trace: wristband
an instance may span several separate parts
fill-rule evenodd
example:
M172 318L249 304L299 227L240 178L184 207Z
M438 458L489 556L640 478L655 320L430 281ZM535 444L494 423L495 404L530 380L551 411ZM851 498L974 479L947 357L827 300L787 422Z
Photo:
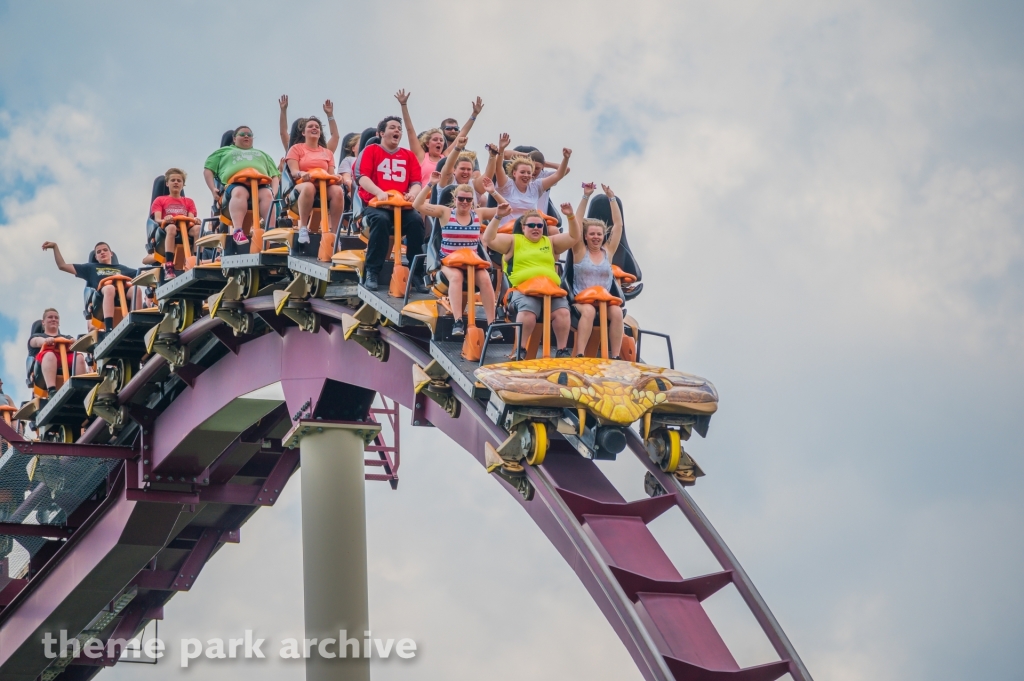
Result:
M471 115L469 119L475 121L477 119L476 115Z
M335 120L333 116L328 116L328 121L333 121Z

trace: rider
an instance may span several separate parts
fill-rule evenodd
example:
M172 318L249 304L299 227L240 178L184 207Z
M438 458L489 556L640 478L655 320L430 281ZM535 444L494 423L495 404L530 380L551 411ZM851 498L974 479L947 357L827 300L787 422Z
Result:
M395 96L400 104L411 151L415 154L420 164L420 183L425 184L429 179L430 173L437 169L439 165L449 153L450 140L444 130L437 128L433 128L417 136L411 118L408 107L408 100L411 94L401 90ZM463 128L452 139L459 136L467 136L483 107L482 99L478 96L472 104L473 113Z
M285 158L292 177L306 181L296 187L299 216L299 230L297 240L301 245L309 242L309 219L318 196L319 186L310 180L309 172L315 169L321 169L334 176L334 156L324 139L320 122L316 117L305 118L303 129L304 141L291 146ZM327 192L330 226L335 226L339 220L344 209L344 190L340 183L327 186Z
M113 253L107 243L101 241L95 245L93 255L96 262L80 264L70 264L66 263L56 242L47 241L42 244L42 250L53 250L54 260L59 269L84 280L87 287L98 290L102 297L101 313L105 331L112 330L117 291L113 285L107 284L100 290L100 281L114 275L137 276L137 270L118 264L112 264ZM131 287L125 292L130 300L134 295L135 287ZM93 317L99 319L96 315L101 311L93 308Z
M427 200L441 174L434 170L427 185L421 190L413 203L413 209L424 215L438 219L441 226L440 255L442 259L460 249L470 249L476 252L480 243L480 219L492 220L505 214L510 210L508 203L496 192L489 178L484 179L488 190L498 204L497 208L473 208L475 193L468 184L460 184L453 190L453 203L448 206L426 204ZM442 265L441 270L448 282L448 295L455 320L452 331L452 336L465 336L462 295L465 273L460 269ZM486 270L477 268L475 279L483 302L488 325L493 324L495 317L495 297L490 278ZM501 330L494 329L491 334L492 340L501 340Z
M61 333L59 328L60 320L59 314L55 308L48 308L44 310L42 322L43 326L42 332L34 334L29 338L28 344L30 348L39 350L35 357L35 365L33 381L36 385L47 390L48 396L52 397L56 390L56 379L60 361L54 339L59 338L73 340L73 337ZM73 361L75 374L85 372L84 358L77 354Z
M539 179L534 179L534 161L527 156L519 156L508 163L506 175L505 164L498 162L511 141L507 133L501 133L497 149L489 147L491 155L483 176L491 177L491 172L495 172L497 188L508 200L512 208L511 214L502 221L505 223L516 220L530 210L545 211L548 205L540 205L541 197L564 177L567 171L568 162L572 152L567 148L563 148L563 158L558 168L552 175ZM557 234L557 228L553 227L549 234Z
M534 209L526 211L517 223L522 225L522 233L504 234L497 233L499 220L491 220L481 238L485 247L515 259L509 277L510 283L515 287L535 277L545 276L556 285L561 284L555 265L555 259L561 253L571 248L580 239L580 225L569 203L563 203L560 210L567 218L569 232L549 236L545 234L546 221L543 214ZM525 357L527 343L542 312L542 301L513 289L509 305L510 313L515 311L515 320L522 324L521 347L518 353L520 359ZM551 325L556 335L556 357L571 357L571 351L566 347L571 324L568 304L565 298L553 298L551 302Z
M593 286L600 286L611 293L614 283L612 261L621 239L623 224L620 208L611 187L601 184L602 188L610 203L613 223L610 229L603 220L588 218L582 220L583 238L572 247L573 273L571 296L575 298L582 291ZM583 356L593 329L596 307L591 303L574 303L580 317L576 328L574 356ZM608 305L609 354L611 359L618 359L624 331L622 306ZM583 215L590 197L595 189L594 183L583 183L584 193L576 213Z
M164 247L164 265L165 279L174 278L174 257L175 243L178 231L174 218L180 216L195 217L198 211L192 199L181 195L186 179L186 174L183 170L176 168L171 168L163 174L170 195L159 196L155 199L150 210L152 217L166 232ZM200 225L196 224L189 228L189 233L193 238L199 235Z
M365 258L365 270L364 287L374 292L378 287L378 277L388 252L389 237L393 230L393 209L386 207L375 208L367 205L373 198L385 202L389 197L388 190L398 190L407 201L412 201L420 191L419 161L412 151L399 146L402 134L402 123L400 117L388 116L377 125L377 133L381 143L369 145L362 151L357 172L360 198L366 206L362 212L362 220L369 230L369 242ZM420 215L410 208L402 211L402 232L406 240L406 254L409 262L422 252L424 226ZM414 289L423 293L426 289L413 278Z
M251 168L271 178L271 186L259 188L259 205L269 208L277 191L280 173L271 157L264 152L253 148L253 135L251 127L242 125L233 131L233 145L219 148L208 157L204 165L204 177L216 204L226 209L233 226L233 240L240 245L248 244L249 240L243 233L242 228L250 200L249 188L242 184L226 184L239 171ZM268 229L274 227L275 213L269 210ZM223 191L217 188L215 177L225 186ZM254 216L254 225L261 217Z
M466 151L467 138L460 135L449 149L449 154L443 166L440 170L440 177L435 194L439 196L439 192L451 185L474 184L474 176L478 174L476 156L474 152ZM477 205L483 205L486 201L487 192L477 192L475 188ZM437 196L432 197L432 202L436 203Z
M290 131L287 121L288 95L282 95L279 99L280 112L279 125L279 131L282 143L286 152L294 145L303 142L303 129L307 119L303 118L296 119L292 124ZM326 142L326 146L333 153L338 149L340 137L339 131L333 115L333 104L331 100L326 100L324 104L323 109L328 121L331 137Z

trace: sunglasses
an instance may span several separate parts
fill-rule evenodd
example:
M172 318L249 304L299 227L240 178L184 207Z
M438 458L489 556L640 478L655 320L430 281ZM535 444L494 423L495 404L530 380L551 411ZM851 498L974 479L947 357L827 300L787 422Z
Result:
M241 132L236 134L237 137L250 138L254 137L252 136L254 135L250 132Z
M469 203L473 202L473 197L456 197L456 201L460 203L464 202Z
M524 227L528 228L539 229L545 228L543 227L547 226L543 223L526 223L525 222Z
M457 126L446 126L445 125L444 130L449 131L458 131L460 128Z

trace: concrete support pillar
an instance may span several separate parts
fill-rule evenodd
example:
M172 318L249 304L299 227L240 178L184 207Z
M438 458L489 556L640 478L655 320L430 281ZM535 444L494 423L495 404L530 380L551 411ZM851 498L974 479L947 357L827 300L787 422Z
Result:
M379 433L380 427L371 423L344 423L311 420L299 422L288 441L292 447L297 439L300 450L305 631L306 639L336 639L325 647L326 655L339 654L346 641L337 641L340 631L347 631L346 638L359 640L359 653L363 654L364 632L369 630L365 499L364 482L364 447ZM318 648L314 646L306 664L306 681L366 681L370 680L369 657L352 658L351 648L346 649L347 657L324 658L317 654Z

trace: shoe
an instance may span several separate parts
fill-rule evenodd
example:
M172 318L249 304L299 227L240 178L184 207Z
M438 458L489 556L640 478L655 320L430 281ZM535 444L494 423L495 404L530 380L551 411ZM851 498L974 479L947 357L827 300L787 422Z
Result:
M300 244L308 244L310 240L309 237L309 231L308 227L304 226L300 226L298 230L297 241Z
M568 348L563 348L556 351L555 358L571 358L571 350Z
M172 262L165 262L163 265L164 276L164 280L167 281L176 277L174 266Z
M491 341L499 341L503 340L503 335L501 329L491 329L489 336Z
M378 277L377 273L367 272L365 275L363 285L364 288L370 291L374 291L378 290Z
M495 320L506 320L507 316L505 308L503 305L497 305L496 309Z
M465 321L462 319L458 319L454 322L452 330L451 335L455 337L465 337Z
M245 245L249 244L249 239L244 235L243 231L239 229L234 232L232 236L234 242L238 245Z
M54 396L57 391L57 387L51 387L47 388L47 398L50 399Z
M527 349L523 347L519 347L516 354L516 361L523 361L527 359Z

